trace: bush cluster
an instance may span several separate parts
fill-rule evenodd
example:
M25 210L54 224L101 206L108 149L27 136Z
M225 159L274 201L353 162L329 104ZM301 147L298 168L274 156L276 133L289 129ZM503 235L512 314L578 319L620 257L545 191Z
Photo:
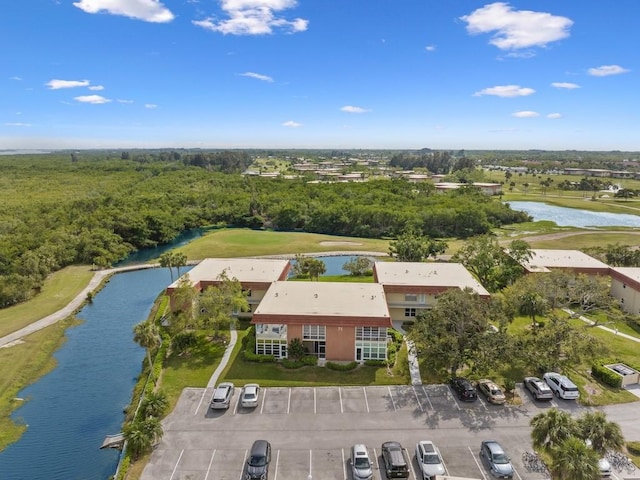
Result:
M353 361L348 363L344 363L327 362L326 365L327 368L332 370L339 371L349 371L353 370L358 367L358 362Z
M620 388L622 384L622 377L605 366L607 364L618 363L617 360L607 359L598 359L592 365L591 374L594 378L611 387L616 388Z

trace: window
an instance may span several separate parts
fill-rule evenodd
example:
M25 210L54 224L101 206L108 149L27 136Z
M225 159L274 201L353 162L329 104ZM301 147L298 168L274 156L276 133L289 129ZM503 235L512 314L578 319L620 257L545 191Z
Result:
M387 333L387 327L369 327L365 326L363 327L356 327L356 340L384 341L386 341Z
M386 360L387 344L386 342L371 341L356 341L356 350L360 349L362 353L361 360Z
M287 346L286 340L258 339L256 341L256 354L261 355L272 355L278 358L286 358L287 354L286 350Z
M318 325L303 325L303 340L326 340L326 327Z
M416 309L414 308L405 308L405 317L416 317Z
M418 296L415 294L405 294L405 302L415 302L418 300Z
M243 290L244 295L247 297L251 297L252 295L252 290L250 289L245 289L247 290Z

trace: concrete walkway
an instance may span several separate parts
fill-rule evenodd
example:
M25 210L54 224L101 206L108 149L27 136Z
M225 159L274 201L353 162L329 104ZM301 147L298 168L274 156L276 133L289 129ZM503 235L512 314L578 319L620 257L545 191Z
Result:
M584 316L580 315L577 317L584 322L595 327L609 332L613 334L635 342L640 343L640 338L634 336L619 332L617 328L611 328L604 325L598 325L593 321ZM576 318L576 317L577 313L567 308L563 308L563 312L564 311L569 314L572 318Z
M213 373L207 385L207 388L211 388L215 387L222 372L227 365L232 353L238 337L237 332L233 327L230 331L230 339L229 343L226 347L225 351L219 365Z

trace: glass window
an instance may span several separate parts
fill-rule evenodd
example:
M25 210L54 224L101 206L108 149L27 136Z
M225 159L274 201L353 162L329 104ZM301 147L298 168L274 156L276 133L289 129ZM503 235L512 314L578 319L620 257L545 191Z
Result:
M416 317L416 309L414 308L405 308L405 317Z
M415 294L405 294L405 301L408 302L416 302L418 298L419 297Z
M326 327L318 325L303 325L303 340L326 340Z
M386 341L387 335L387 327L364 327L356 327L356 340L369 340Z

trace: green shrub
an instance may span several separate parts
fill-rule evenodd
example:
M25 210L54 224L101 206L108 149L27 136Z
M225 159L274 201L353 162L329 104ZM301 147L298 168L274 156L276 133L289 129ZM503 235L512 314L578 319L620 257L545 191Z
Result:
M610 362L602 360L598 360L593 363L591 371L592 376L603 383L614 388L620 388L622 384L622 377L608 368L603 365Z
M375 367L383 367L387 365L387 361L385 360L366 360L364 363L365 365Z
M297 360L282 359L280 363L284 368L289 369L297 369L302 367L306 365L302 362L303 361Z
M354 370L358 365L358 363L354 361L344 364L339 363L329 362L326 363L326 367L332 370L339 371L347 371Z
M301 360L301 361L304 365L311 366L317 366L318 360L317 356L311 355L305 355Z
M630 441L626 443L626 447L629 453L636 456L640 456L640 441Z
M256 354L248 350L248 349L243 352L243 359L247 361L261 363L267 363L276 362L275 356L271 355L262 355Z

